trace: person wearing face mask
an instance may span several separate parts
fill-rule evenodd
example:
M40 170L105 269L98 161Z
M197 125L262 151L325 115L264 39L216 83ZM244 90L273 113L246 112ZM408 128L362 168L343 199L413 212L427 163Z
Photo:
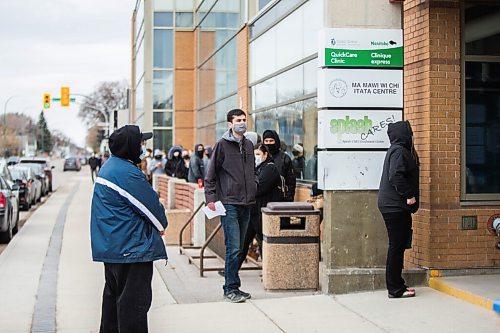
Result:
M208 165L210 161L212 154L213 150L212 147L208 146L206 147L205 148L205 152L204 150L205 157L203 160L205 173L206 173L208 169Z
M272 130L266 130L263 134L263 142L268 148L279 171L281 176L285 179L285 183L287 191L286 197L286 201L294 201L296 185L296 178L293 171L292 161L290 157L281 150L281 142L279 136L276 131Z
M181 158L176 167L175 172L175 177L181 179L188 180L188 175L190 158L189 153L187 150L183 150L181 154Z
M194 148L194 153L190 160L188 174L188 181L192 183L197 183L199 179L203 180L205 175L204 163L203 162L204 148L203 144L196 144Z
M127 125L113 132L109 139L109 145L112 155L101 169L95 183L92 200L90 225L92 257L95 262L103 262L105 282L102 300L100 332L148 332L147 314L151 305L152 297L153 260L167 260L167 253L161 236L168 224L164 209L157 194L147 181L145 176L137 166L145 155L145 149L140 145L152 137L152 133L140 133L139 126Z
M239 267L240 269L245 259L250 245L255 237L259 245L260 252L262 257L262 219L261 208L266 207L268 202L273 202L282 201L282 196L280 192L281 177L267 146L263 144L257 144L254 149L256 170L255 169L257 187L256 198L256 204L252 206L249 226L248 226L239 260Z
M255 158L252 143L243 135L246 131L246 113L240 109L233 109L227 113L228 129L216 143L205 179L205 195L208 209L215 210L215 202L221 201L226 210L226 215L221 217L221 223L224 231L225 247L225 265L224 274L225 282L223 288L225 300L235 303L245 302L251 295L240 290L241 282L239 276L239 259L250 218L250 207L255 204L255 196L257 189L255 178Z
M166 159L164 158L161 150L157 149L155 149L153 158L149 161L147 168L149 173L152 175L160 175L165 174L165 171L164 171L166 163Z
M305 162L305 158L303 153L304 151L303 147L299 144L295 144L292 149L292 153L294 157L294 158L292 162L293 171L296 178L297 179L304 179Z
M175 177L175 170L177 165L182 159L182 147L177 145L171 147L168 153L167 160L167 162L165 166L165 171L168 176Z

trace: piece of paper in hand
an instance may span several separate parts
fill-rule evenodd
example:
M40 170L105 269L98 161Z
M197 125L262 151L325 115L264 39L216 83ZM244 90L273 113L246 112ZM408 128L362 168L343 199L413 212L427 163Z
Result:
M206 206L202 208L203 211L209 220L217 216L225 216L226 209L225 208L221 202L222 201L219 201L215 202L215 211L213 211Z

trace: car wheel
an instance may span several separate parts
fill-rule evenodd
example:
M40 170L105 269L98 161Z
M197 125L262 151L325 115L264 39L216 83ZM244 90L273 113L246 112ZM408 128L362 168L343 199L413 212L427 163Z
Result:
M19 211L18 214L16 222L14 226L13 225L12 233L13 235L17 234L17 233L19 229Z
M13 236L12 228L10 228L10 223L9 226L5 232L0 232L0 243L9 243Z

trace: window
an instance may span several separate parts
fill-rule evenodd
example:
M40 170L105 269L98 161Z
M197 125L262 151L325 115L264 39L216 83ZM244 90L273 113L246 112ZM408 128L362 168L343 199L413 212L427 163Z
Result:
M173 109L173 71L169 70L155 70L153 74L153 109Z
M155 29L154 32L154 68L173 68L173 31L169 29L170 30L160 29Z
M153 141L154 149L163 149L167 151L172 145L172 130L170 129L154 129L153 132Z
M500 192L500 174L498 170L500 166L500 26L497 22L500 18L500 4L483 4L476 2L466 5L464 34L465 42L465 140L465 184L464 189L466 199L487 199L498 200Z
M154 15L154 26L157 27L172 27L173 25L173 14L170 12L155 12Z
M153 112L153 126L158 127L172 127L173 125L173 113L171 112Z
M176 15L175 13L176 27L193 27L193 13L191 12L177 12Z

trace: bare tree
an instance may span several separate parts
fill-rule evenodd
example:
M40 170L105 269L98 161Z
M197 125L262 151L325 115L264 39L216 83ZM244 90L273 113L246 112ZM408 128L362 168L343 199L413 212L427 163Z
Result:
M96 90L89 95L81 105L78 115L80 117L84 120L87 125L93 125L106 120L102 112L108 113L108 117L113 110L119 110L127 107L127 91L128 85L126 81L113 81L109 82L104 82L100 83Z

